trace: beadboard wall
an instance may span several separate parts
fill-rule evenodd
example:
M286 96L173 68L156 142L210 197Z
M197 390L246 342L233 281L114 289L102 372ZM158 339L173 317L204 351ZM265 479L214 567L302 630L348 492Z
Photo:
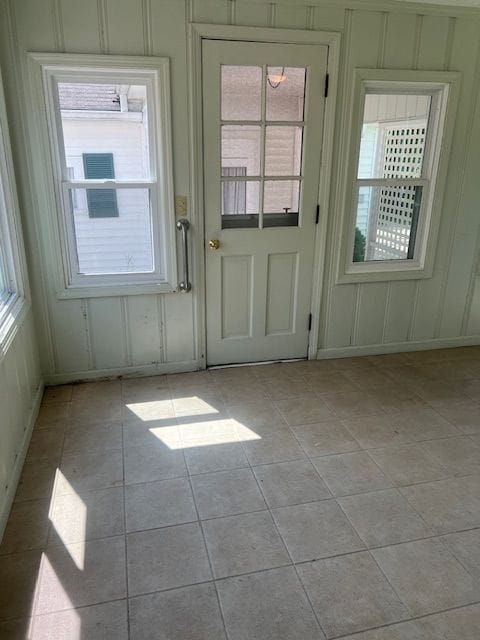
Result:
M41 367L47 383L114 375L187 370L203 366L202 329L197 283L199 274L194 272L192 294L142 295L59 301L54 292L48 230L43 227L37 168L31 166L28 150L29 134L24 51L28 51L169 56L171 63L175 192L189 196L191 177L188 101L188 26L189 22L334 31L342 33L338 105L334 147L341 150L345 109L350 98L350 79L353 67L372 67L460 71L463 75L460 102L452 150L433 277L425 280L336 285L336 251L341 241L337 206L342 168L339 154L335 154L328 226L319 336L319 357L424 348L480 341L479 195L477 170L480 165L479 44L480 14L445 6L417 5L402 2L299 0L268 2L256 0L4 0L3 31L0 46L29 261L41 355ZM192 242L195 252L202 251L203 239L198 237L195 204L189 199L189 215L193 221Z

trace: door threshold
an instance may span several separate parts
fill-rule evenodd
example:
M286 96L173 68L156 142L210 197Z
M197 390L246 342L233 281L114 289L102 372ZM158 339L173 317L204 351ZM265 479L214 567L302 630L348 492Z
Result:
M230 368L238 368L250 366L255 366L273 364L287 363L305 361L309 358L304 358L297 358L272 360L262 361L258 361L243 363L233 363L222 365L215 365L207 366L207 370L216 370Z

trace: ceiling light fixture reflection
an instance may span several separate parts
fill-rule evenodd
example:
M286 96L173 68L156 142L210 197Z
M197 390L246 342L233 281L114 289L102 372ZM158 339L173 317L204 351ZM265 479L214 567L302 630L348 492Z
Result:
M279 85L287 79L287 76L284 75L285 67L282 67L280 74L273 73L269 71L267 66L267 79L268 83L272 89L277 89Z

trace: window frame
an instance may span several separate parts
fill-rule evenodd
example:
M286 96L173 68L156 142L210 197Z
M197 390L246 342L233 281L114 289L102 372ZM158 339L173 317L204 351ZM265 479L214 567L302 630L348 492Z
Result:
M453 133L461 74L456 72L370 69L354 69L351 93L351 107L346 119L347 131L342 166L346 168L342 186L342 195L340 202L342 216L340 249L337 266L337 283L349 283L428 278L432 276L450 149ZM358 168L366 93L409 93L431 95L432 99L421 178L401 179L358 179ZM417 226L413 259L384 260L353 262L353 257L359 186L383 186L388 182L395 186L402 182L423 186L422 199Z
M54 211L51 217L60 246L54 249L57 299L172 292L177 290L178 280L176 250L173 178L173 159L171 133L169 58L157 57L80 54L58 54L28 53L29 68L34 90L42 102L38 122L45 145L45 161L51 165L51 187L47 195ZM62 125L56 83L73 81L89 83L142 84L147 85L148 133L151 174L149 178L138 180L72 180L69 176L64 150ZM69 189L84 189L88 187L97 189L148 189L150 195L152 252L154 264L153 272L98 274L87 275L78 273L77 254L73 220L71 219Z
M0 72L0 258L4 270L4 274L9 284L9 290L0 296L0 360L3 358L24 317L30 306L30 295L26 273L26 265L20 216L13 165L2 77Z

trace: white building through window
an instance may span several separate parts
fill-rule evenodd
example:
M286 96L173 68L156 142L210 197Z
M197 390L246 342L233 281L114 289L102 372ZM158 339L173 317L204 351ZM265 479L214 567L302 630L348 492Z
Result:
M143 58L137 59L109 56L108 61L99 56L69 56L68 63L51 54L32 54L42 73L49 121L57 200L60 205L59 220L64 239L63 254L68 276L64 287L71 292L82 288L82 295L88 295L88 288L129 285L156 285L157 290L173 290L175 282L175 251L170 131L168 64L165 59Z

